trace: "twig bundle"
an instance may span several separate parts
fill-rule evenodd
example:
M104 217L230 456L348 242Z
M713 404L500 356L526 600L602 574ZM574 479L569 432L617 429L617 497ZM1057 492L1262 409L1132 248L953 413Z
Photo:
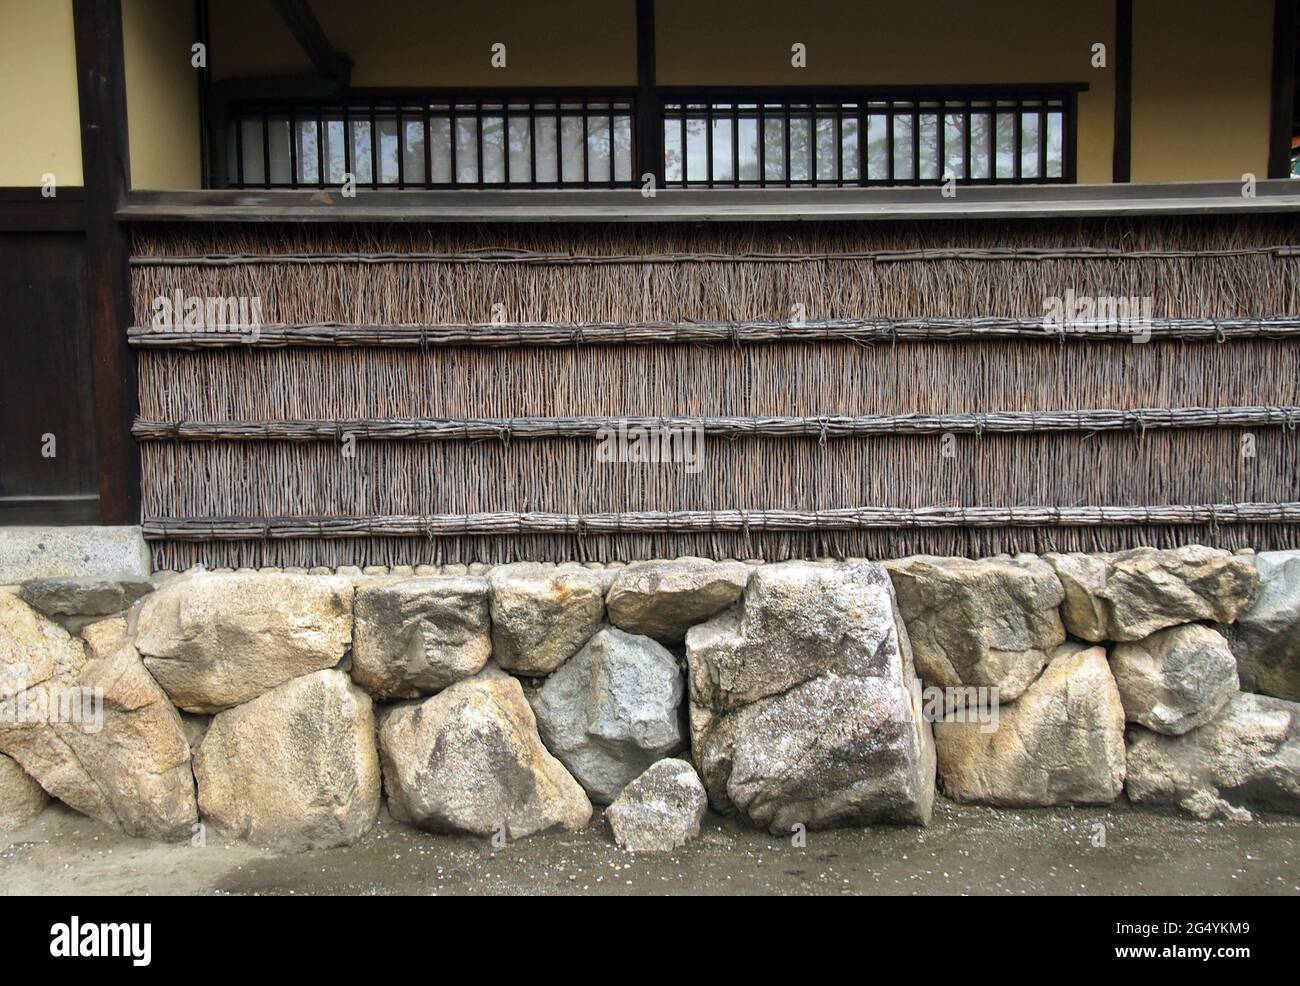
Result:
M1278 504L1258 503L1187 504L1148 507L1089 507L859 508L821 511L737 510L571 514L503 512L496 513L411 516L264 518L150 518L143 524L146 538L181 540L256 540L310 537L333 538L469 535L657 533L680 531L826 531L889 528L1089 527L1152 524L1248 523L1275 524L1300 522L1300 502Z
M901 507L1111 506L1225 502L1286 502L1300 500L1300 435L1277 428L1246 433L1234 429L1154 430L1143 434L1124 432L965 435L896 435L840 440L823 446L817 437L712 439L665 461L604 461L601 442L588 438L552 438L534 441L356 442L148 442L141 446L146 516L356 517L360 516L532 512L568 514L695 511L728 509L821 511L871 506Z
M1046 324L1043 318L836 319L804 322L750 321L663 323L641 322L568 323L497 323L397 325L350 325L334 323L259 326L255 331L172 331L145 326L132 326L128 333L131 346L141 349L184 349L319 347L541 347L707 343L752 344L767 342L890 342L1001 339L1019 339L1027 341L1117 341L1131 344L1140 332L1143 340L1223 341L1245 338L1288 338L1300 336L1300 318L1275 316L1266 318L1153 319L1121 330L1101 324Z
M680 531L664 534L501 535L497 534L326 539L314 535L280 540L216 541L151 540L155 567L180 571L196 564L218 567L393 565L528 561L623 561L688 556L777 560L793 558L896 558L919 553L977 558L1006 553L1065 551L1112 551L1143 546L1166 548L1195 543L1231 549L1267 544L1277 549L1300 549L1300 524L1197 524L1184 526L1148 525L1109 527L890 528L843 531L809 530L798 531L704 532Z
M474 226L167 225L134 227L136 257L155 259L132 270L137 325L149 325L153 298L180 290L189 296L260 297L264 322L289 325L337 322L351 325L582 322L788 320L799 305L804 319L1042 317L1045 299L1073 290L1083 297L1153 298L1155 318L1210 318L1300 314L1300 258L1290 253L1300 235L1292 216L1123 220L782 225ZM520 254L611 259L609 263L520 263ZM973 260L972 252L996 252L997 262Z
M261 421L158 421L137 418L131 431L138 441L276 441L299 442L341 441L349 436L366 441L427 441L543 439L568 437L613 438L618 432L655 435L697 430L702 436L776 438L813 436L821 440L881 435L1082 432L1238 427L1282 427L1293 431L1300 422L1300 406L1277 407L1143 408L1123 411L1104 409L925 415L718 417L532 417L475 419L409 418Z
M281 349L202 352L141 350L138 361L141 417L162 421L238 421L410 417L455 419L588 416L832 416L1054 411L1064 408L1114 409L1300 405L1300 344L1244 338L1222 346L1211 342L1095 345L1085 340L1029 346L1010 340L869 346L837 341L807 345L594 347L590 348Z

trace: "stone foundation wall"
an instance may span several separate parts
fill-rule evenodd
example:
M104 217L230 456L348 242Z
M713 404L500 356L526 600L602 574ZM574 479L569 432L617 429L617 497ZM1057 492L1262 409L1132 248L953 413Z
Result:
M1097 554L774 563L693 559L602 565L511 564L375 569L157 572L151 577L33 579L0 591L0 827L22 826L52 798L133 835L162 840L193 839L205 824L257 844L292 850L343 845L364 837L386 805L395 820L427 829L508 838L589 824L598 805L616 841L632 849L674 848L698 833L707 805L774 832L834 826L929 823L936 792L958 801L1024 807L1116 801L1242 820L1258 810L1300 813L1300 552L1241 553L1194 546Z

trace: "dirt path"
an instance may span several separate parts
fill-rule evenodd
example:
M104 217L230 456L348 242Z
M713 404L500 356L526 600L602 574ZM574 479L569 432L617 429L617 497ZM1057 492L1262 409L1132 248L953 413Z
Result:
M849 830L808 834L806 849L711 815L700 841L675 854L634 856L613 846L599 817L584 833L539 835L494 851L488 840L425 834L384 819L360 845L285 857L211 834L205 847L163 845L131 839L55 804L25 828L0 837L0 893L7 894L508 894L637 894L692 893L759 894L1300 894L1300 819L1272 818L1253 826L1210 823L1127 808L998 810L939 803L931 828ZM1106 846L1092 845L1102 825Z

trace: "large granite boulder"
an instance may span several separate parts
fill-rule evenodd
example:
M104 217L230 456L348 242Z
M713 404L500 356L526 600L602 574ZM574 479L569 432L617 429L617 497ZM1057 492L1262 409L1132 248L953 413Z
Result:
M1140 641L1117 644L1111 653L1111 665L1128 721L1168 735L1180 735L1207 722L1215 716L1238 690L1236 663L1224 636L1201 624L1186 624L1159 631Z
M751 566L735 561L716 562L700 558L683 558L670 561L636 562L618 571L609 590L606 601L610 623L628 632L648 636L665 643L680 643L689 628L732 605L740 598L751 572Z
M21 692L38 685L54 677L66 677L77 672L85 660L84 650L78 642L52 620L39 614L12 592L0 591L0 701L7 700Z
M605 816L617 845L634 851L671 851L698 837L708 805L706 792L692 764L680 759L668 758L657 762L627 785L607 810Z
M1065 595L1052 567L1032 556L980 560L919 556L886 563L911 643L917 672L926 684L950 688L969 686L996 688L1002 701L1013 701L1038 676L1053 649L1065 641L1065 631L1057 609Z
M387 710L380 719L379 740L385 790L393 818L430 830L489 836L501 834L512 840L556 827L577 831L588 823L593 809L581 786L545 748L537 732L536 721L519 682L491 665L477 676L452 685L430 698L400 703Z
M907 635L898 616L889 577L881 566L864 562L834 564L788 562L755 568L739 605L686 633L693 754L712 804L721 811L735 811L776 833L788 833L795 824L817 828L878 822L929 823L934 791L934 755L930 728L920 711Z
M1134 803L1178 807L1198 817L1209 818L1220 815L1233 819L1249 819L1251 809L1300 813L1300 704L1247 693L1237 693L1215 720L1176 738L1137 728L1132 729L1128 751L1127 795Z
M150 671L175 704L188 712L213 713L248 701L295 677L337 666L351 644L353 583L347 578L255 573L212 574L199 572L168 580L144 602L139 616L137 645Z
M543 742L581 784L593 802L607 805L631 781L657 760L686 748L688 739L683 704L685 686L676 658L655 640L610 627L601 630L544 682L531 699Z
M381 777L375 739L375 723L371 699L341 671L325 670L292 679L250 701L214 716L193 759L201 813L222 831L257 845L289 851L327 848L351 844L367 833L377 820L380 803Z
M20 827L40 815L50 798L36 781L27 774L18 763L6 755L0 754L0 833Z
M117 820L102 790L57 731L57 711L61 705L69 712L82 713L90 729L100 730L95 704L86 700L76 687L77 677L87 660L83 647L56 623L33 610L14 593L0 591L0 704L0 752L12 758L48 792L82 813L114 825Z
M351 677L369 693L379 699L412 698L438 691L483 669L492 653L487 579L449 576L380 581L358 586L355 595Z
M1043 673L1015 702L999 707L997 717L988 723L973 717L950 718L934 724L940 786L947 795L957 801L1009 806L1039 806L1111 803L1122 791L1125 774L1124 709L1103 648L1068 643L1057 649Z
M601 626L604 615L604 583L596 571L570 564L556 566L547 564L524 562L494 567L489 574L493 653L494 660L501 668L523 675L539 676L549 674L575 653Z
M49 617L87 617L111 615L127 609L138 599L153 591L154 585L147 579L125 576L117 579L99 578L48 577L28 580L21 585L19 591L21 598L37 611Z
M13 683L18 665L42 669L44 676L26 677L26 687L8 692L0 722L0 751L17 761L47 792L77 810L135 836L166 840L188 839L197 818L189 747L175 709L143 666L136 651L128 643L107 656L87 659L81 645L12 595L0 593L0 680Z
M59 734L107 797L118 825L129 834L170 841L189 839L198 820L190 748L178 713L143 664L135 648L127 644L105 659L88 661L77 681L83 693L103 694L104 724L100 734L90 733L76 725L56 727Z
M1300 701L1300 551L1262 552L1251 559L1260 576L1260 588L1251 604L1239 615L1235 624L1219 627L1227 638L1235 656L1243 689L1292 701Z
M1043 557L1055 570L1066 592L1061 614L1068 633L1091 642L1139 640L1169 626L1204 620L1231 624L1251 600L1260 579L1249 559L1208 547L1194 545L1168 550L1141 548L1110 554L1048 554Z

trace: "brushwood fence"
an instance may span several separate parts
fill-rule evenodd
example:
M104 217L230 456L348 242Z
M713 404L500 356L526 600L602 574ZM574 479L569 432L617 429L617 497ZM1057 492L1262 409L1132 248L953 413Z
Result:
M1300 546L1300 223L1287 216L1062 221L574 226L146 225L134 227L132 260L145 522L159 566L319 565L706 556L775 558L1102 549L1195 542L1263 548ZM154 323L155 298L258 298L263 323L250 331ZM698 431L698 463L606 461L600 438L619 428ZM1124 299L1141 317L1118 327L1068 319L1044 324L1053 299Z

